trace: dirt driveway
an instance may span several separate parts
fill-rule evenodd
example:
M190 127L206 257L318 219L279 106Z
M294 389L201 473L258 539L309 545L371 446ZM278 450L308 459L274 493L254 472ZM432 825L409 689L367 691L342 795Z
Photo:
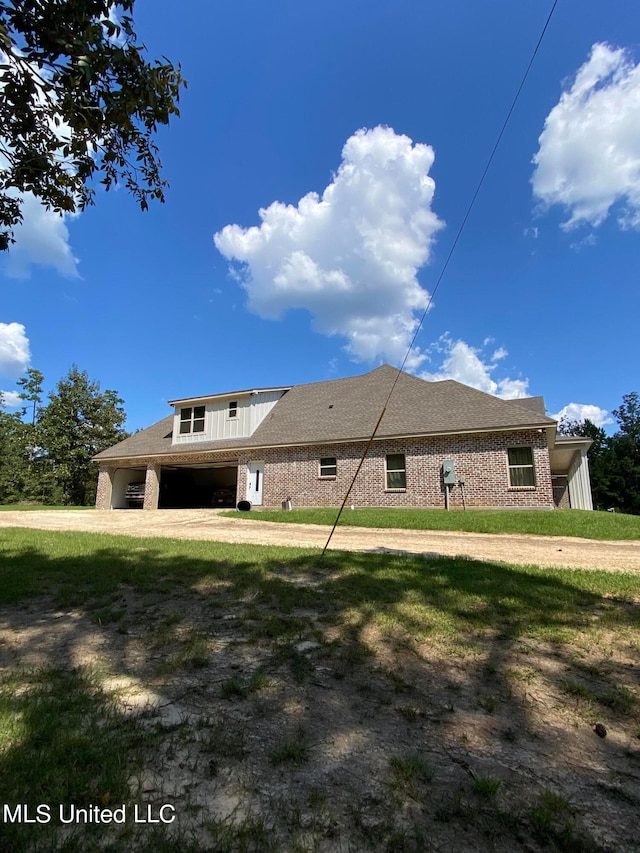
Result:
M330 547L337 550L370 551L399 551L414 554L464 555L479 560L508 562L516 564L640 572L640 541L604 542L577 538L506 534L502 535L432 531L340 527L336 530ZM324 547L330 528L322 526L262 522L224 517L212 510L101 511L91 510L0 512L0 527L23 527L50 530L74 530L144 537L151 536L172 538L305 547Z

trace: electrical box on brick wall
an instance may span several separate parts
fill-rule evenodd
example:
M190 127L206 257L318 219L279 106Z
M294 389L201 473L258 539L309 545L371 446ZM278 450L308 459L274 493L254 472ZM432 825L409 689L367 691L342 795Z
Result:
M454 462L453 460L444 460L442 467L443 473L443 480L445 485L455 485L456 481L456 478Z

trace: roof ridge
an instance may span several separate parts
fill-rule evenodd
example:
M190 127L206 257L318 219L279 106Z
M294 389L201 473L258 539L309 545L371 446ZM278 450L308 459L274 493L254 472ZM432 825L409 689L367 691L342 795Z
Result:
M386 363L371 370L350 376L337 377L329 379L317 380L310 382L295 384L290 385L291 390L298 388L309 388L316 385L327 385L331 383L342 383L349 382L369 376L370 376L383 368L388 368L395 370L392 365Z

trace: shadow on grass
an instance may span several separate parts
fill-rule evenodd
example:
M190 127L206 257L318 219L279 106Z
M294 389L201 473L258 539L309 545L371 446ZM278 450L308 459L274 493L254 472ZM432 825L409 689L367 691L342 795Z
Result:
M134 808L138 806L141 819L147 814L142 792L132 781L141 778L145 754L159 739L158 734L144 727L138 719L117 709L110 697L102 691L98 678L86 671L46 667L37 670L16 672L0 682L0 802L3 810L0 822L0 849L5 853L60 850L69 852L134 849L144 851L174 850L176 841L159 826L136 827ZM179 840L179 849L192 850L188 842ZM115 810L124 804L123 821ZM119 819L117 823L109 822L109 811ZM112 838L111 845L104 844L106 832ZM87 810L89 823L81 812Z
M581 768L556 732L539 726L538 710L514 683L513 672L528 662L521 646L534 647L555 691L573 683L572 697L584 698L576 687L587 677L576 661L576 639L589 643L601 630L622 636L638 630L640 578L614 574L527 569L462 559L424 559L392 555L330 552L322 561L318 552L186 542L8 531L0 555L0 629L24 625L19 606L48 595L60 612L73 610L75 615L54 638L37 612L27 619L30 629L20 642L20 658L46 664L35 676L19 672L3 681L0 710L0 802L96 805L131 802L130 780L153 745L148 729L117 711L96 680L78 667L78 653L93 647L110 674L149 680L149 656L130 654L135 643L162 650L161 636L168 635L167 650L179 636L220 641L176 660L179 667L206 671L202 680L216 695L205 704L228 725L219 732L218 752L234 723L224 709L233 701L251 710L269 671L282 681L285 668L293 685L286 695L275 694L259 728L283 752L282 735L310 732L308 752L312 784L322 788L324 771L343 780L342 791L359 804L371 795L352 790L353 779L383 779L389 755L406 741L429 752L438 767L411 831L417 839L426 819L453 826L468 824L513 842L523 826L539 833L544 849L592 849L566 824L531 829L526 805L541 771L521 760L513 788L521 792L515 824L475 803L468 785L515 739L535 742L536 756L553 753L554 779L584 793L605 782L619 797L617 817L621 835L638 804L619 782L623 767L638 772L637 757L624 752L624 745L592 741L592 748L603 770L597 780L588 762ZM588 648L591 675L602 687L593 709L615 721L637 716L637 697L624 686L634 675L597 646ZM498 729L480 749L458 738L455 720L498 719ZM33 829L3 825L5 850L28 850ZM154 673L154 683L170 693L176 692L170 665ZM364 817L352 818L350 842L367 843ZM88 827L78 849L90 849L101 829ZM312 638L318 646L313 653L300 652L299 644ZM327 744L345 743L337 758ZM292 690L297 700L295 715L289 701ZM371 643L381 636L384 654ZM389 823L389 838L401 830Z

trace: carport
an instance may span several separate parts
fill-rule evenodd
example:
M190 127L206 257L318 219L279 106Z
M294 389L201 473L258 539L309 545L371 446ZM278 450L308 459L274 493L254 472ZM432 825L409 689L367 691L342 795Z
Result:
M214 464L206 463L198 465L162 465L160 472L159 499L158 505L159 509L170 508L194 508L235 507L236 501L238 466L237 462L228 461Z
M146 475L146 466L144 467L118 468L113 472L111 499L111 509L122 509L127 508L126 490L129 483L144 483Z
M561 507L566 507L589 510L593 509L587 453L592 444L591 440L583 437L556 435L554 445L550 451L550 463L555 505Z

